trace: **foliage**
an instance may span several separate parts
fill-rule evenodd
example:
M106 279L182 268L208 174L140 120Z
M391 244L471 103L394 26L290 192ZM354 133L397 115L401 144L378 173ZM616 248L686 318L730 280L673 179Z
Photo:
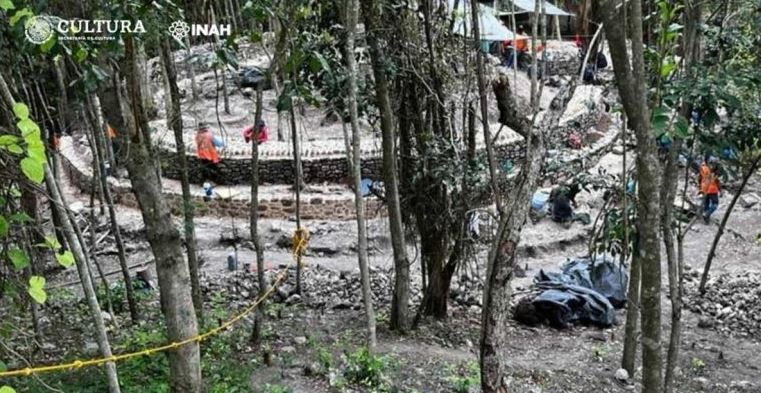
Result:
M469 393L474 388L480 385L481 380L480 377L480 368L478 362L472 361L465 364L461 364L454 370L452 375L448 379L450 383L452 383L454 391L457 393Z
M345 368L343 372L344 376L348 382L369 388L374 392L387 392L390 388L390 382L386 374L390 362L390 358L386 356L377 355L370 353L366 347L361 347L355 353L348 352L344 354L344 358Z

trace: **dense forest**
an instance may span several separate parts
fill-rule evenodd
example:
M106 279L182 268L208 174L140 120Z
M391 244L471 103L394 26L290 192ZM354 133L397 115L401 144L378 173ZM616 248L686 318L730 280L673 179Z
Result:
M0 392L230 392L485 392L761 392L761 2L745 0L371 0L57 1L0 0Z

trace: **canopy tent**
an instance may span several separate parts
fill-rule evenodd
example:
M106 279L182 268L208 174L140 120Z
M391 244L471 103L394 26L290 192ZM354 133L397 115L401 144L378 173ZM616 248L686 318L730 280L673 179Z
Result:
M536 5L536 0L503 0L502 7L501 7L503 11L498 14L501 15L508 15L512 14L512 7L508 2L512 2L515 7L515 13L534 13ZM546 1L544 1L544 11L546 15L555 16L573 16L573 14L569 13Z
M490 41L497 41L512 40L516 39L515 33L510 30L498 19L496 10L492 8L479 3L479 30L481 40ZM463 0L457 1L457 10L454 9L455 4L455 0L449 0L449 8L455 13L454 33L463 36L473 36L472 27L471 6L470 2L475 0ZM517 39L528 38L518 34Z

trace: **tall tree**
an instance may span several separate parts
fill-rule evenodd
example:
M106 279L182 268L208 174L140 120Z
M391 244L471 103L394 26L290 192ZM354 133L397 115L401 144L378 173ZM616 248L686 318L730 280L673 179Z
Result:
M177 83L176 68L172 54L170 40L160 40L160 58L169 89L167 99L168 103L167 120L174 135L176 150L176 155L179 161L183 205L184 227L184 233L191 284L193 303L199 318L203 313L203 303L199 278L199 266L195 231L193 198L190 191L190 183L188 171L188 162L185 147L179 89Z
M74 258L91 317L95 326L95 338L102 356L108 358L112 356L111 348L99 304L91 277L87 259L81 239L75 231L76 224L66 212L68 206L59 188L58 182L49 165L44 165L44 177L51 199L51 207L56 210L61 220L62 232ZM109 393L119 393L120 389L116 366L114 362L107 362L105 366ZM0 95L9 109L14 107L16 102L2 74L0 74Z
M126 61L126 83L129 96L128 105L129 110L122 114L129 120L130 127L128 135L122 141L129 144L130 156L126 163L132 185L133 192L139 204L146 230L146 235L154 255L160 291L161 305L166 321L168 337L170 341L177 342L197 335L198 329L192 298L188 267L183 255L180 234L173 224L169 208L163 196L155 164L149 152L147 121L140 90L134 38L131 34L123 35L124 40ZM173 392L201 393L202 389L199 346L197 342L192 342L169 352L170 368L170 383Z
M131 319L135 324L139 318L135 296L130 274L126 258L126 251L120 228L118 222L113 198L110 187L107 180L107 174L104 165L106 161L104 153L106 144L106 129L107 125L103 118L101 106L99 97L94 94L87 100L91 115L97 128L93 130L95 142L97 146L96 153L101 164L100 179L103 189L105 201L108 209L111 230L114 236L117 249L117 254L125 285L125 290Z
M370 284L370 275L368 266L367 237L367 230L365 214L365 204L362 192L361 176L362 172L361 163L361 141L357 100L357 69L355 55L355 33L359 10L357 0L347 0L345 10L346 43L345 48L345 59L348 71L347 77L348 83L347 101L351 124L352 135L351 140L352 150L347 152L351 162L350 171L354 190L355 208L358 233L358 260L361 278L363 300L365 311L367 334L366 340L368 349L373 353L376 345L376 331L374 310L372 300L372 290Z
M483 393L507 393L508 389L505 383L506 373L504 359L506 346L508 342L507 333L504 327L509 317L512 292L511 283L521 234L530 206L530 200L539 183L547 148L544 136L556 125L575 91L576 84L575 80L562 88L554 98L541 120L537 124L538 104L541 93L537 91L532 92L531 104L538 103L531 108L533 113L530 119L521 111L510 89L507 75L501 75L493 84L501 121L526 138L526 156L510 194L512 198L507 203L498 198L501 181L498 177L487 118L486 86L483 53L477 49L477 72L484 135L489 161L492 190L497 205L499 221L494 239L488 255L481 323L480 351L481 381ZM471 9L475 42L480 42L479 14L474 2ZM546 27L542 33L546 37Z
M394 121L389 92L389 86L384 63L384 55L380 46L380 33L378 4L370 0L362 0L361 5L375 82L375 99L380 115L380 125L382 136L382 148L383 172L394 260L395 279L392 300L391 327L403 332L409 327L409 283L410 279L409 262L406 253L399 188L394 129Z
M264 297L267 289L264 274L264 246L258 230L259 228L259 203L258 199L259 181L259 150L256 135L252 139L252 153L251 186L250 221L250 235L255 247L258 284L258 292L260 297ZM257 308L253 332L252 331L251 341L258 344L261 338L261 329L264 322L264 304L260 304ZM262 83L257 86L255 114L255 126L260 123L262 116L263 99L262 96Z
M646 92L647 82L644 55L642 15L642 0L631 0L629 10L630 14L628 20L622 18L623 14L618 2L608 0L603 2L604 25L608 39L619 94L629 122L635 133L637 141L637 154L636 163L638 183L638 213L636 223L638 239L632 256L633 260L632 265L639 264L642 270L641 301L643 363L643 392L659 392L663 387L663 381L661 343L661 274L659 233L660 201L660 168L655 141L651 134L650 113ZM627 51L627 37L631 44L631 61Z

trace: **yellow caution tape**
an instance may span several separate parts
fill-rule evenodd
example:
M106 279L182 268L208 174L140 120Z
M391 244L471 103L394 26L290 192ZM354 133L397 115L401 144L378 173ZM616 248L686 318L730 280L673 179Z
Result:
M303 255L306 251L308 245L309 237L309 233L304 227L299 229L295 230L292 238L292 248L291 250L294 256L299 256Z
M29 376L35 374L67 370L73 370L110 363L114 363L138 357L147 356L157 353L176 349L189 344L203 341L212 336L219 334L252 312L277 289L287 276L289 265L280 274L272 286L252 304L235 316L219 326L201 334L176 342L165 344L160 346L108 357L85 360L76 360L66 363L53 365L30 367L0 372L0 378ZM294 263L298 255L303 255L309 238L309 233L304 228L294 232L293 239L293 245Z

